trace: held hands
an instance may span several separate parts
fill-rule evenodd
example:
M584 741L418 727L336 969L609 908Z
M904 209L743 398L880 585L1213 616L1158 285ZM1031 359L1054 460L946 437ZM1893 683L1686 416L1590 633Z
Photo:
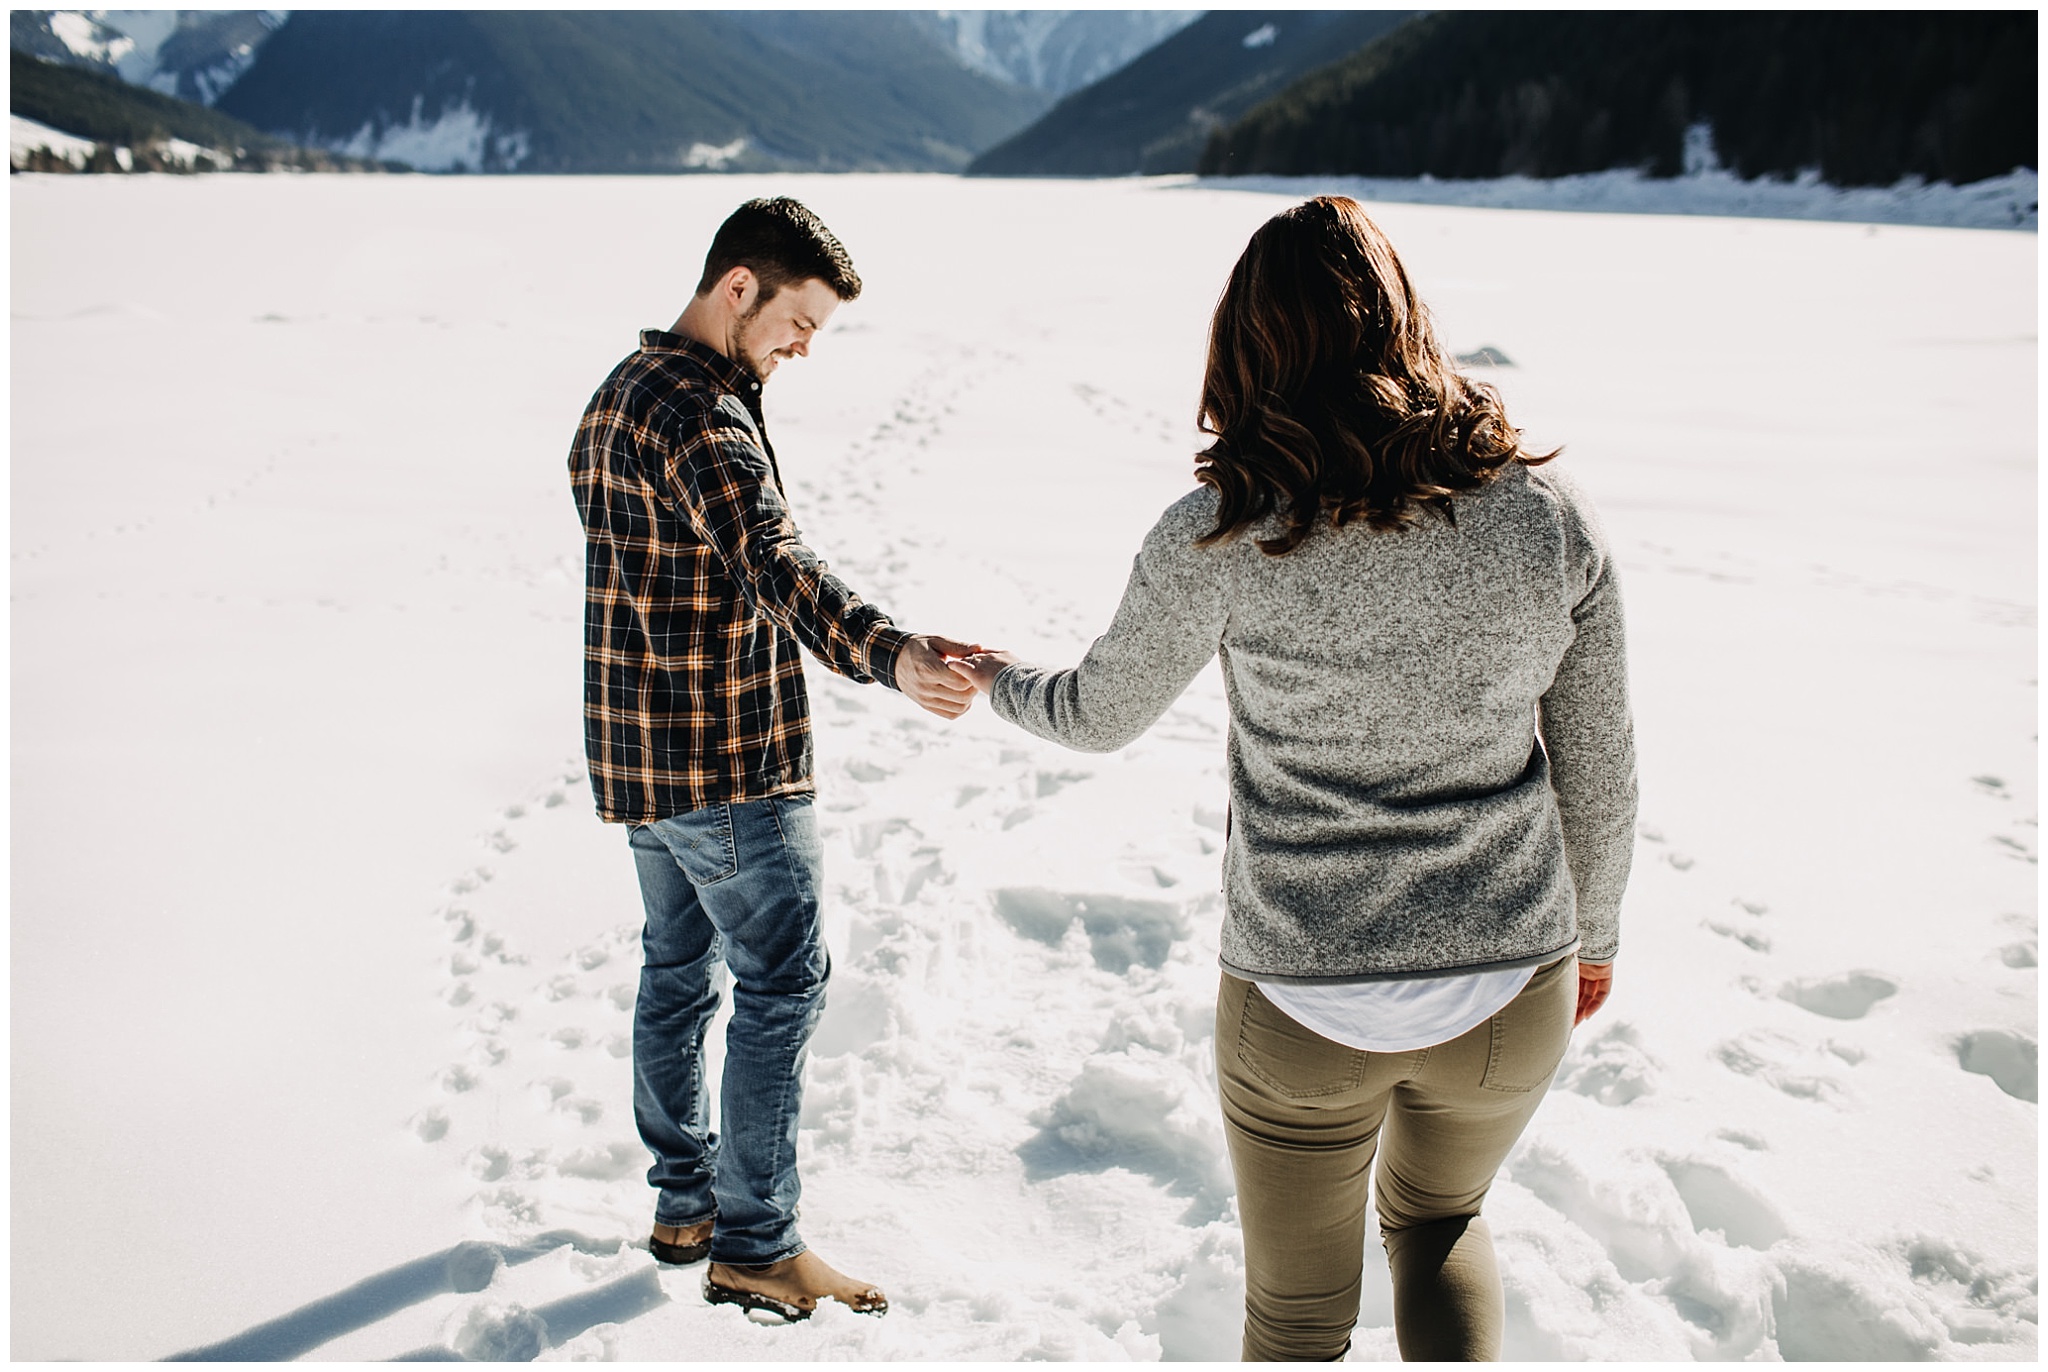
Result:
M1613 971L1613 964L1598 965L1579 962L1578 967L1578 990L1574 1025L1584 1022L1604 1004L1611 990Z
M953 671L972 684L972 688L985 694L991 692L996 679L1004 668L1021 660L1015 654L1007 651L991 651L977 648L973 653L960 656L948 664Z
M980 645L961 642L934 635L915 635L901 650L895 668L896 682L902 693L923 708L946 719L955 719L967 712L973 702L974 688L949 666L949 661L983 653Z

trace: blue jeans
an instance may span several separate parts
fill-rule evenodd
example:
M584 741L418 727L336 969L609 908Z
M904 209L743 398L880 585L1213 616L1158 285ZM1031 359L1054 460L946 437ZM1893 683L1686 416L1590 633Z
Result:
M806 1049L823 1005L829 965L820 922L821 849L810 796L720 804L628 829L647 916L634 1029L634 1106L640 1136L657 1159L647 1178L657 1190L655 1223L688 1227L716 1217L711 1257L726 1264L768 1264L803 1252L794 1221L800 1190L795 1155ZM721 959L733 975L734 1014L729 1026L720 1102L720 1132L709 1130L703 1041L720 999L714 975Z

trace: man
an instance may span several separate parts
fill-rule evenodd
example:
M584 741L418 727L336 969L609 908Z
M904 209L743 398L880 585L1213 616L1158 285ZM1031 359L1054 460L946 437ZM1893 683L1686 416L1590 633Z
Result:
M820 935L821 852L814 818L811 737L799 644L854 681L879 681L947 719L966 712L973 688L945 664L976 646L903 632L826 570L793 525L759 400L764 381L788 358L806 356L813 337L861 285L845 250L814 214L792 199L745 203L716 233L695 295L669 331L648 330L591 399L570 452L571 482L586 532L585 737L591 782L601 818L626 825L647 912L634 1032L635 1120L656 1161L648 1176L657 1193L651 1251L675 1265L708 1257L705 1298L802 1320L827 1296L876 1315L888 1308L881 1291L833 1270L798 1238L795 1151L805 1050L820 1011L830 963ZM719 1133L709 1132L702 1043L719 997L713 972L721 959L733 975L734 999L721 1092Z

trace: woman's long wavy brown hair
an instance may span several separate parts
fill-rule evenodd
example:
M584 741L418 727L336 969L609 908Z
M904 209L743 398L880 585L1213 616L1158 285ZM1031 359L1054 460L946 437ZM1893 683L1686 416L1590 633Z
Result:
M1255 233L1229 278L1213 317L1198 423L1214 440L1198 457L1197 478L1220 494L1218 524L1201 542L1222 541L1278 510L1282 531L1257 543L1268 554L1281 555L1298 546L1325 512L1335 528L1360 518L1381 531L1411 525L1425 507L1454 520L1451 497L1484 484L1512 461L1535 465L1557 455L1526 452L1496 390L1453 369L1391 243L1354 200L1325 195L1273 217Z

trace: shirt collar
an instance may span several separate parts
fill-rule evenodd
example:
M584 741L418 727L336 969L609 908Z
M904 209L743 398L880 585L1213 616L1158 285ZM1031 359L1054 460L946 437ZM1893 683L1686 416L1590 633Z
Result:
M640 336L640 346L643 351L678 353L697 363L720 388L746 397L759 398L760 382L746 369L709 346L676 333L658 329L642 329Z

